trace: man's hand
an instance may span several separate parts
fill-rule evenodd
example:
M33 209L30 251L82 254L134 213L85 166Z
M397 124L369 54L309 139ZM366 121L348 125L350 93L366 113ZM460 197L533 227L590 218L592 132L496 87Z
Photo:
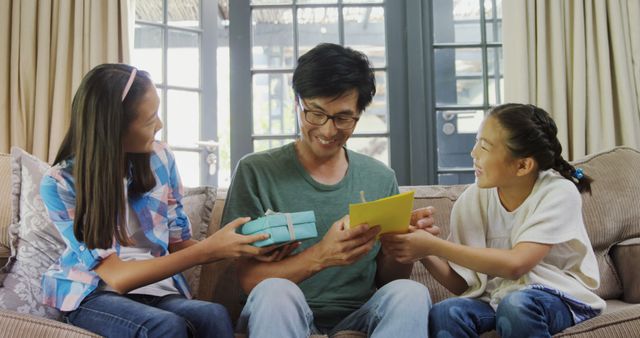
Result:
M380 230L380 226L370 227L366 224L361 224L353 228L349 228L349 218L346 216L335 222L319 243L312 247L316 254L315 256L319 263L322 269L334 266L339 266L352 264L371 251L376 241L376 236Z
M418 230L424 230L430 233L435 236L438 236L440 233L440 228L435 225L435 219L432 217L435 213L435 208L431 206L426 207L414 210L411 215L410 226L410 232Z
M295 242L282 245L277 244L273 246L267 247L268 251L264 254L253 257L259 261L266 262L276 262L281 260L287 257L296 249L301 245L301 242Z

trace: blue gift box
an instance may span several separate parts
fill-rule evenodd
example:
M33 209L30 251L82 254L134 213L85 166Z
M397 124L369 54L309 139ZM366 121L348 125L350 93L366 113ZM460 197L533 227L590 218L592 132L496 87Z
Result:
M265 240L254 242L252 245L260 247L313 238L317 237L317 231L315 221L315 215L313 211L303 211L305 212L285 213L281 213L269 214L246 223L238 230L241 234L246 235L261 234L265 233L270 234L269 238ZM291 236L289 224L290 219L294 237Z

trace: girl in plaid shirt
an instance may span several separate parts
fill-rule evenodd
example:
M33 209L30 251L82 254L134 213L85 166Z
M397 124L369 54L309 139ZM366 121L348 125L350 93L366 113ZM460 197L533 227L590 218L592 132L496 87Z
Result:
M183 190L172 153L165 145L155 141L154 136L163 126L157 114L160 100L147 73L124 64L104 64L94 68L84 78L73 100L71 124L52 167L41 182L41 194L50 216L68 246L60 258L43 276L44 303L62 310L68 322L107 337L175 337L200 336L233 337L232 324L226 309L218 304L191 299L186 282L180 272L194 266L230 257L255 256L265 260L278 259L279 254L263 255L273 248L256 248L249 243L266 239L266 235L243 236L234 231L250 218L238 218L201 242L192 239L191 226L181 204Z

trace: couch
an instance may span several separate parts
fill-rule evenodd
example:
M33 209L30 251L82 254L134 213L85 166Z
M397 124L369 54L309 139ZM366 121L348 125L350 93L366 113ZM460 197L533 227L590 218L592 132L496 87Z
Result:
M607 308L604 314L559 333L554 337L640 337L640 270L636 262L640 252L640 182L635 175L640 165L640 152L631 148L619 147L573 162L595 179L592 195L583 195L583 213L588 232L597 258L601 276L601 285L596 292L607 301ZM0 266L7 264L0 272L0 278L6 278L0 294L0 337L98 337L91 333L59 321L59 317L52 317L47 313L32 311L36 304L12 308L2 301L4 289L11 287L11 275L20 268L21 252L21 243L30 241L28 233L23 241L20 237L20 228L26 220L17 219L26 213L16 214L14 209L21 207L22 202L16 202L16 192L20 190L24 193L24 182L20 188L9 178L13 176L15 181L19 164L7 154L0 154L0 226ZM187 271L187 277L197 298L221 303L225 305L234 319L238 317L242 306L240 289L236 276L236 265L234 260L224 260ZM194 236L201 238L218 230L227 191L201 187L186 190L184 204L194 226ZM449 186L402 186L401 191L415 190L415 208L431 205L437 209L436 222L441 228L443 237L447 237L450 209L466 185ZM433 280L421 265L417 262L410 277L427 285L434 303L453 295ZM365 337L360 332L338 332L337 337ZM38 161L27 154L22 154L23 178L25 161ZM39 293L37 280L30 284L34 294ZM49 254L38 253L27 258L41 259ZM36 202L38 197L30 196L24 203ZM495 331L482 336L496 336ZM47 236L39 234L38 238Z

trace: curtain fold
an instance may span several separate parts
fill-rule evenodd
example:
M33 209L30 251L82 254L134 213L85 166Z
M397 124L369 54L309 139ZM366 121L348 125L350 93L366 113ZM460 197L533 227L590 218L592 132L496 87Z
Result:
M636 0L552 0L516 0L504 1L503 40L505 71L505 102L533 103L545 109L552 115L558 126L558 136L563 146L564 155L571 160L619 145L625 145L640 149L640 22L640 2Z
M45 1L31 0L2 0L0 7L0 152L8 152L11 145L18 146L44 160L52 161L63 138L69 123L72 98L84 74L98 64L109 62L129 62L128 4L126 0L49 0Z

